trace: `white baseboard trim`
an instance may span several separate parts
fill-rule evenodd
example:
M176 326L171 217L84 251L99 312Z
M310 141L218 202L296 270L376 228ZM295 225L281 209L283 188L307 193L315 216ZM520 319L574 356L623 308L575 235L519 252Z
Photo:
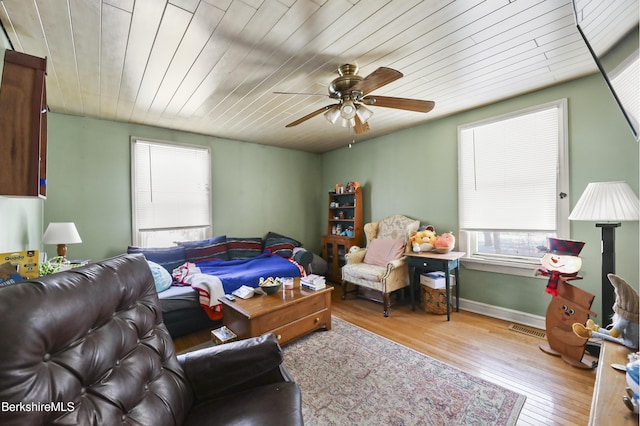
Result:
M513 322L524 325L540 329L545 330L545 317L505 308L465 299L461 298L460 297L459 302L460 309L491 317Z

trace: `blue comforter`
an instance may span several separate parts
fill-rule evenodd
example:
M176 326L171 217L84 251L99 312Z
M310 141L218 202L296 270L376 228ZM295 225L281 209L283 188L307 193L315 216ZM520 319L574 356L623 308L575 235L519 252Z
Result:
M258 287L260 277L301 277L301 267L293 261L276 255L268 254L264 254L256 257L245 259L229 260L209 259L196 262L196 266L205 274L217 276L222 282L225 293L229 294L243 285L254 287Z

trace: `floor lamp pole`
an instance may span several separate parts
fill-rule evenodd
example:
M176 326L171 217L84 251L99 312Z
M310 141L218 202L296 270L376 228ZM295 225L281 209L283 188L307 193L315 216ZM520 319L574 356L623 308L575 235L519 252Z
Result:
M621 226L621 223L597 223L596 226L602 228L602 274L601 278L602 294L602 316L601 323L603 327L608 324L613 314L613 305L615 301L615 294L614 289L607 276L610 273L615 273L615 228Z

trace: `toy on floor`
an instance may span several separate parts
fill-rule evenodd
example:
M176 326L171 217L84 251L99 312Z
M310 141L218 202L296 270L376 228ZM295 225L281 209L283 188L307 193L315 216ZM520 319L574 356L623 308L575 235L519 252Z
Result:
M621 344L632 349L638 349L640 341L640 300L638 294L625 280L614 274L607 274L608 277L615 290L616 298L613 308L614 312L611 325L606 328L602 328L591 320L587 321L586 326L580 323L573 324L572 328L575 334L581 337L590 338L590 337L599 338Z
M583 363L584 352L588 338L580 337L573 332L572 325L577 322L586 323L590 315L596 316L590 309L595 296L568 283L568 281L582 279L577 275L582 263L578 255L583 247L585 242L549 238L548 250L541 261L545 269L539 270L550 277L545 291L553 296L548 307L546 315L546 328L548 344L542 344L538 347L544 352L555 356L559 356L570 365L580 368L594 368L593 363Z
M561 357L566 363L579 368L595 368L594 364L590 362L583 362L584 353L588 338L583 338L575 334L572 329L572 324L578 322L586 322L590 316L597 315L589 310L595 297L596 296L568 283L565 277L560 277L557 287L558 294L552 298L546 313L546 328L548 344L542 344L538 347L544 352L548 354Z

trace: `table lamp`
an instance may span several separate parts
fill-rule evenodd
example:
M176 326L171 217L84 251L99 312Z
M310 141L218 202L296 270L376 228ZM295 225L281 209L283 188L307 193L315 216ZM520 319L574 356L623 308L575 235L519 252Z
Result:
M589 183L570 215L569 220L591 221L596 222L595 226L602 228L602 244L601 248L602 258L602 320L603 324L610 319L613 313L612 307L615 301L615 295L614 290L607 277L608 273L615 273L615 228L621 226L621 221L639 221L639 199L626 182L597 182Z
M42 241L43 244L57 244L57 255L66 258L67 248L66 244L83 243L74 223L72 222L51 222L48 226L43 236Z

